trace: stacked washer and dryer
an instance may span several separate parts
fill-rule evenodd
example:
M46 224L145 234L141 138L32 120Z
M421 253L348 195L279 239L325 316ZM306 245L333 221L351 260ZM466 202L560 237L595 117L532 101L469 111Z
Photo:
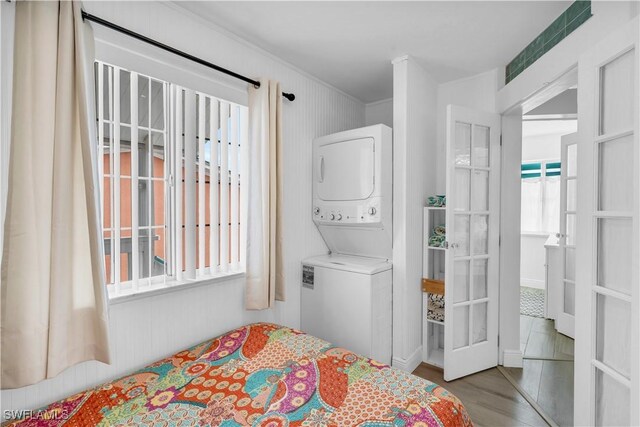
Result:
M392 350L392 129L384 125L374 125L317 138L313 142L313 219L330 250L329 254L305 259L302 263L301 316L301 328L311 334L383 363L391 364Z

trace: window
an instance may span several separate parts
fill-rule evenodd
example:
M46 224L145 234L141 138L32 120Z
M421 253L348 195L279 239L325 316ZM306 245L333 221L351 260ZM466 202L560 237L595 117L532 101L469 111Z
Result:
M561 164L557 161L549 161L547 162L539 162L525 163L521 165L522 194L521 199L521 229L523 233L541 233L550 234L559 232L560 196L560 182Z
M102 62L95 63L97 121L100 185L107 285L112 296L244 271L244 256L242 211L246 205L240 190L241 166L246 163L247 113L246 107L223 101L212 96Z

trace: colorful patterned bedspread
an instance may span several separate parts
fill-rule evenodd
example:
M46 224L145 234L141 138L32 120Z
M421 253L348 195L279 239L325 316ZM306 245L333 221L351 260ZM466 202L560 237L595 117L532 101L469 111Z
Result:
M471 421L460 401L445 389L433 383L350 352L299 331L271 324L260 323L243 327L162 360L121 379L65 399L33 413L32 417L15 423L24 426L133 426L142 425L165 426L339 426L472 426Z

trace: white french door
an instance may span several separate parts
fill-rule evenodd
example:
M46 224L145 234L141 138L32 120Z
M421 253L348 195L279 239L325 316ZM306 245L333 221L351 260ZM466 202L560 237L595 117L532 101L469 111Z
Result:
M447 153L446 174L447 190L446 229L448 246L445 258L445 326L444 379L448 381L498 365L498 318L499 308L498 291L499 221L500 115L449 105L447 111Z
M575 391L574 420L576 425L640 426L640 343L639 290L640 238L639 218L640 208L640 146L638 137L640 110L639 62L640 20L636 19L591 48L579 61L579 88L578 121L580 149L578 153L579 174L578 188L576 307Z
M577 195L577 133L562 136L561 141L561 185L559 246L561 255L562 271L562 277L559 306L557 307L556 328L559 332L574 339L575 313L575 289L576 281L575 277L576 271L575 259L576 253L576 233Z

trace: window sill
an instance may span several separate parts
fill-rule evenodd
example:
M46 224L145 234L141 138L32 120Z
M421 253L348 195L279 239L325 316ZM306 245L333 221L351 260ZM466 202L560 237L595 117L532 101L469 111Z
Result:
M136 290L125 290L116 295L115 292L109 291L108 294L109 298L108 305L114 305L124 303L150 297L194 288L202 286L212 285L223 282L244 277L245 271L237 271L239 272L220 273L214 276L204 277L192 280L172 281L161 283L146 287L139 288Z

